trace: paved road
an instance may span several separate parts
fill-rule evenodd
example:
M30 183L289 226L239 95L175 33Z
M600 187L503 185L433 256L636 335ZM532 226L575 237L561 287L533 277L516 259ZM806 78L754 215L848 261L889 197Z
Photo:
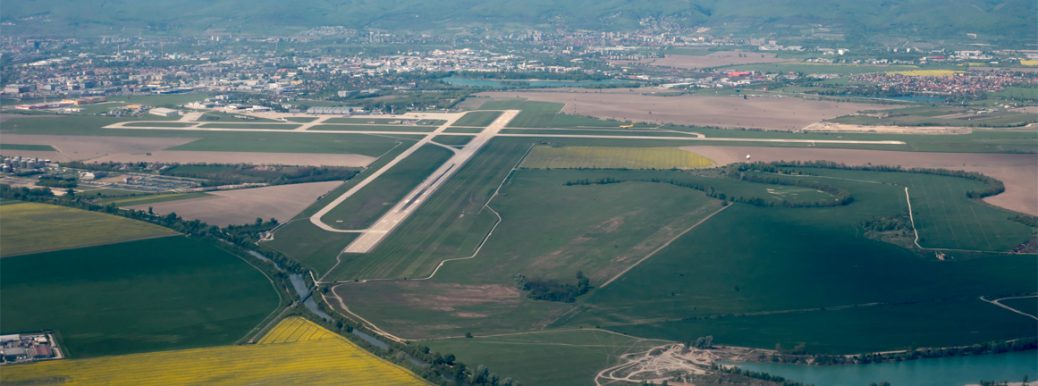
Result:
M351 253L367 253L376 246L401 223L407 219L425 201L473 156L518 114L519 110L507 110L448 160L409 193L369 228L364 231L361 235L345 248L344 252Z

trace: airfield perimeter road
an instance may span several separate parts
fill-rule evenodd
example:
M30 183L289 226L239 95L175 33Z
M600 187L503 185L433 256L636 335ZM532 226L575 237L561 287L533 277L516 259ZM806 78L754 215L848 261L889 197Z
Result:
M520 111L516 110L505 110L501 115L479 133L451 133L445 131L466 113L410 113L391 117L405 119L436 119L446 121L432 132L348 130L327 130L313 131L307 130L333 116L319 116L313 121L292 130L255 128L263 124L244 123L242 128L211 128L201 127L202 122L186 127L143 126L150 121L119 122L104 127L110 129L180 131L269 132L307 134L358 134L381 135L391 134L423 136L420 140L362 180L310 217L311 223L325 231L341 233L357 233L361 235L348 245L343 252L352 253L365 253L370 251L410 215L488 142L495 137L568 138L592 139L657 140L723 142L749 142L772 143L896 145L905 145L903 141L818 140L798 139L750 138L713 138L694 133L690 136L654 136L632 135L516 133L500 133ZM366 229L338 229L322 221L322 217L420 148L427 144L439 145L431 140L440 135L474 136L462 149L449 148L455 154L417 186L370 227ZM138 126L125 126L131 123Z

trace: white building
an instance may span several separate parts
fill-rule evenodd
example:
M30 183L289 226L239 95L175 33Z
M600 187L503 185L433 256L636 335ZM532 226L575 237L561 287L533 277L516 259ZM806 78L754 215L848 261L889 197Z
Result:
M180 115L180 111L172 109L167 108L157 107L149 110L149 114L165 117L175 117Z

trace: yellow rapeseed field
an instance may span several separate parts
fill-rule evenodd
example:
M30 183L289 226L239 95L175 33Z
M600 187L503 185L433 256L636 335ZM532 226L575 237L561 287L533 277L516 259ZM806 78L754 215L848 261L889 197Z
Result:
M0 234L2 238L0 245L0 255L6 256L114 243L153 237L174 235L177 233L172 230L148 223L129 219L113 215L47 204L21 202L9 204L0 205Z
M582 146L564 147L536 146L521 165L528 168L541 168L545 169L562 168L616 168L639 169L686 169L707 168L716 165L710 159L695 153L671 147L586 147Z
M338 335L300 317L291 317L282 321L255 345L221 346L216 347L103 357L77 360L73 359L0 367L0 378L5 383L42 385L55 384L78 385L262 385L427 385L425 381L404 369L373 355Z
M1024 66L1038 66L1038 60L1034 60L1022 59L1021 61L1020 59L1020 64Z
M929 70L912 70L892 72L895 74L911 76L921 76L942 77L953 76L959 72L953 70L947 69L931 69Z

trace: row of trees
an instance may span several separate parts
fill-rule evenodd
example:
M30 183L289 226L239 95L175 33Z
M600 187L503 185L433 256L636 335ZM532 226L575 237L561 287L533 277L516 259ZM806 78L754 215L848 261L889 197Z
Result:
M580 270L576 274L576 284L564 283L554 279L531 279L520 273L515 275L515 279L519 288L527 293L527 297L531 299L540 300L571 303L575 301L577 297L587 293L592 287L589 278L584 275Z

